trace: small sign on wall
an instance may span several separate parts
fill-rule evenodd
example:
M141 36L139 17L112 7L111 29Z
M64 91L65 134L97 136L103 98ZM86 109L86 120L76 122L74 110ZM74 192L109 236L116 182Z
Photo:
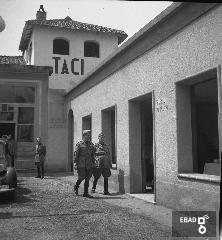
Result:
M164 112L170 109L169 108L169 107L167 103L167 99L165 98L161 98L163 99L157 99L156 104L156 108L157 112Z
M52 58L54 61L54 73L57 74L67 74L80 75L84 75L84 59L74 58L69 62L69 61L65 59L61 59L61 57L52 57Z

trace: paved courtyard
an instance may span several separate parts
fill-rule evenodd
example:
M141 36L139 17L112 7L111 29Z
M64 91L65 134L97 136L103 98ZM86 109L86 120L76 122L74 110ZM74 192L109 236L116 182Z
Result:
M94 198L90 199L82 197L83 185L80 189L80 195L76 196L73 192L73 183L75 180L73 176L61 174L46 176L43 180L34 178L34 174L18 177L18 185L16 198L12 201L8 201L7 196L1 196L0 205L0 225L1 233L0 238L5 240L20 239L26 240L35 239L91 239L133 239L152 239L156 240L161 239L172 239L170 225L168 227L170 211L168 212L160 207L155 219L152 209L154 205L132 197L126 194L122 195L111 191L112 196L104 196L102 193L102 186L98 187L98 192L93 194ZM158 219L158 215L162 214L162 219Z

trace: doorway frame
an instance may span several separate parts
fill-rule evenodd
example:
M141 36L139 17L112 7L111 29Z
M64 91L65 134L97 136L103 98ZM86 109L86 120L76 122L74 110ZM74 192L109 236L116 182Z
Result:
M156 201L156 138L155 115L155 94L154 90L150 92L132 99L128 100L129 114L128 118L129 122L129 164L130 186L130 193L142 193L142 166L141 145L142 147L141 140L141 114L140 103L145 100L150 99L152 100L152 107L153 129L153 165L154 175L153 179L154 183L154 190L152 194L154 194L154 204ZM148 194L147 192L143 194Z
M106 130L107 130L105 126L105 115L103 114L109 113L109 115L111 111L114 111L115 116L114 123L114 129L115 127L114 136L114 146L111 144L110 150L111 154L111 158L113 157L112 152L112 146L114 148L115 158L116 163L113 163L112 161L112 169L117 169L117 104L115 104L107 108L101 110L101 128L103 133L105 134L106 140L107 138L106 136L109 136L111 139L110 135L111 136L109 133L108 135ZM110 125L111 127L111 123L110 121ZM110 115L109 117L111 117Z
M73 160L74 144L74 118L73 111L71 108L68 112L68 130L67 128L68 134L68 163L67 170L73 172Z

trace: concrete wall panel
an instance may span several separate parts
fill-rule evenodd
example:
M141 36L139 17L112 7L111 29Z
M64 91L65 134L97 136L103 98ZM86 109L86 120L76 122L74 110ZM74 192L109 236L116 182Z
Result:
M127 178L130 172L130 147L129 142L130 137L129 130L129 109L128 100L144 95L154 90L156 107L154 111L155 117L156 161L156 180L164 183L156 185L157 203L165 205L170 204L173 209L176 202L178 207L183 205L182 196L177 192L184 191L183 195L189 192L184 190L185 181L178 180L178 144L187 146L187 142L177 143L177 119L179 114L176 110L176 88L175 83L215 67L221 63L222 55L221 49L222 29L222 20L221 18L222 10L221 6L200 17L197 20L138 58L117 72L109 76L104 80L72 101L72 108L76 117L76 122L77 130L74 134L76 139L80 138L79 126L81 117L90 112L98 117L102 110L117 103L117 169L123 171ZM203 194L207 202L204 206L212 205L210 198L211 194L207 189L213 185L209 182L201 183L197 181L190 180L191 184L190 191L194 197L195 193L200 198ZM188 165L190 170L191 157L190 144L184 151L184 163L186 158L189 164L180 164L179 169L185 172ZM206 185L205 189L198 193L200 185ZM195 199L192 207L201 205ZM215 196L218 200L218 188L215 189ZM163 188L169 183L167 190L163 192ZM92 140L95 141L95 135ZM190 135L190 132L185 133Z

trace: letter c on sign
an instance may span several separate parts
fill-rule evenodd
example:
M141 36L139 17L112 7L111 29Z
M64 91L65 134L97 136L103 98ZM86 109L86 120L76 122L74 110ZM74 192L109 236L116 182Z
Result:
M71 70L74 75L79 75L79 72L75 72L74 67L75 69L74 63L77 61L79 61L79 59L75 58L71 60Z

